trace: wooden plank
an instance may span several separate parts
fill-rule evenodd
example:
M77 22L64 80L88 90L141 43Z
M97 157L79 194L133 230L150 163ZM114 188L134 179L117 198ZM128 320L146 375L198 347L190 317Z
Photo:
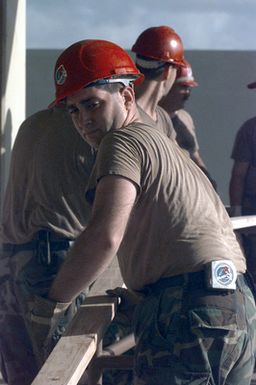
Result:
M233 227L234 230L240 230L238 229L248 228L256 226L256 215L252 215L248 216L230 217Z
M78 312L70 324L68 329L65 335L74 335L95 334L100 341L107 327L114 317L117 306L118 299L116 297L112 297L105 295L103 296L87 297L84 304L80 308Z
M135 346L135 340L134 335L135 334L131 333L113 344L112 344L108 346L102 351L102 355L105 355L118 356L129 350Z
M41 369L39 373L31 385L76 385L84 371L87 367L96 351L98 343L102 338L106 329L111 321L114 317L118 301L117 298L108 296L98 296L94 297L88 297L85 302L80 308L70 325L67 331L57 344Z
M86 335L82 336L66 336L62 337L43 366L36 378L31 385L76 385L81 377L84 371L90 362L97 349L97 346L95 337Z

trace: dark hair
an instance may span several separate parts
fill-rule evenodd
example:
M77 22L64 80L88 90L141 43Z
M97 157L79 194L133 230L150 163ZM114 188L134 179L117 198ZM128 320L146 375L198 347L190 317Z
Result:
M170 65L170 63L165 62L161 62L161 64L156 68L145 68L140 66L136 60L136 67L140 70L138 71L142 72L145 77L146 80L153 80L160 76L164 71L166 67ZM136 58L141 59L142 59L147 62L159 62L159 61L140 55L136 55Z

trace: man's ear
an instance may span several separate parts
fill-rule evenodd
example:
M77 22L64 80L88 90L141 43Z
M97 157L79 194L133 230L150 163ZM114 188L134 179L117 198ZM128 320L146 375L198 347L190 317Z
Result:
M129 86L122 88L120 91L124 101L124 106L125 104L126 109L128 109L134 104L135 100L135 95L133 87Z

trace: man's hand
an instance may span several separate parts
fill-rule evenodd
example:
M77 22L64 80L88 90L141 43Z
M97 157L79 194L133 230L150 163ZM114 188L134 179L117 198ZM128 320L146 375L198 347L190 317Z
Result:
M106 293L111 296L115 296L120 298L120 304L118 307L118 311L127 314L131 319L136 305L140 302L142 295L141 296L125 288L119 287L118 287L114 289L107 290Z
M39 366L41 367L53 348L57 341L54 341L53 336L54 332L56 329L61 318L63 318L67 312L71 302L65 303L61 303L52 301L42 297L34 296L33 298L33 302L30 303L30 310L27 316L28 327L29 331L32 341L34 351L38 359Z

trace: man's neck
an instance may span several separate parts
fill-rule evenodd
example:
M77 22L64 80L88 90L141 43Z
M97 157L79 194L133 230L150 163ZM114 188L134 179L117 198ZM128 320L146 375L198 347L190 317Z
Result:
M157 120L157 116L156 109L159 101L162 97L162 91L159 82L150 81L146 81L144 85L144 83L140 86L136 88L136 100L139 106L155 121Z

